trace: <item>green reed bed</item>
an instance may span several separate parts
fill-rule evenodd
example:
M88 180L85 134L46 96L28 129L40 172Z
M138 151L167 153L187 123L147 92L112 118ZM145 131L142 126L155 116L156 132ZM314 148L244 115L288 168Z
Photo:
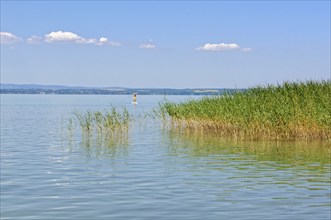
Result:
M68 146L71 151L76 145L81 147L80 150L83 150L87 157L94 157L99 158L120 156L127 154L127 148L129 140L129 128L133 118L126 108L121 109L113 107L100 111L80 111L76 110L68 120L67 128L68 140ZM81 137L77 137L80 135L81 133Z
M176 103L166 102L161 104L161 112L171 118L173 128L179 129L183 131L206 132L211 132L243 139L248 139L255 140L259 139L280 140L303 139L309 140L314 139L331 140L331 81L325 81L317 82L315 81L287 83L278 86L269 85L262 87L251 88L243 92L232 93L219 96L205 97L198 100L191 100L181 103Z
M77 124L78 124L82 132L85 136L89 136L95 134L99 136L103 136L113 138L117 138L122 135L127 133L132 118L127 109L125 108L121 111L115 108L116 107L111 107L111 109L102 111L89 111L83 112L75 111L72 118L69 119L69 130Z

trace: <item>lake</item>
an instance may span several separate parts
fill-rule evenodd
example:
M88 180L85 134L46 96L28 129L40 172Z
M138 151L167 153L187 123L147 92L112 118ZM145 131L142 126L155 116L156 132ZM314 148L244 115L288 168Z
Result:
M331 176L330 145L324 142L250 142L230 140L213 135L178 133L159 121L147 116L164 99L178 102L199 96L138 96L138 105L131 104L131 96L65 95L1 95L1 220L40 219L191 219L330 219L331 204L330 199ZM82 137L77 127L72 131L68 131L68 121L74 111L99 110L109 109L112 105L119 108L126 107L134 117L124 141L107 144L95 138L87 140Z

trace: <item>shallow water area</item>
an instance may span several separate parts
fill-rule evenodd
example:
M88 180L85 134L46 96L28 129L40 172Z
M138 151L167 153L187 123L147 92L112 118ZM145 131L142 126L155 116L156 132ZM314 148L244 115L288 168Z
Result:
M149 114L165 96L137 96L138 105L131 104L131 96L71 95L1 95L1 219L157 219L330 219L330 180L331 176L330 145L326 143L286 142L239 142L215 136L179 133L173 131L160 120L152 119ZM112 106L128 109L133 116L127 136L120 140L110 141L94 136L90 138L83 138L78 127L68 132L68 120L75 110L82 111L102 111ZM199 97L177 96L166 96L169 101L180 101Z

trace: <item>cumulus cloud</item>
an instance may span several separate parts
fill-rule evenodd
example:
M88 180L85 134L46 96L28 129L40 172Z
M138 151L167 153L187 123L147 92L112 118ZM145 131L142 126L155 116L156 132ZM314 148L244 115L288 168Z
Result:
M101 45L108 44L109 43L108 38L104 37L102 37L96 42L94 43L99 46Z
M140 43L139 48L144 49L152 49L156 48L156 46L152 44L141 44Z
M102 37L94 44L99 46L104 45L116 46L120 46L122 45L118 42L113 41L109 41L108 38L104 37Z
M100 37L99 39L95 38L85 38L73 32L55 31L44 35L43 37L34 35L26 39L25 42L28 44L39 44L43 42L49 43L64 42L82 44L92 44L100 46L103 45L116 46L120 46L122 45L118 42L114 41L109 41L108 38L104 37ZM22 41L22 39L9 32L0 32L1 39L0 44L3 44L12 45L21 41Z
M233 50L238 49L240 48L238 44L234 43L224 43L216 44L206 43L206 44L200 47L196 48L196 50L203 51L216 51Z
M104 37L101 37L99 40L99 42L103 43L107 43L108 41L108 39Z
M18 37L11 33L7 32L0 32L0 44L12 45L13 44L17 43L21 41L21 38Z
M72 32L68 32L58 31L56 32L49 32L51 33L45 35L45 42L49 43L58 42L69 42L81 44L92 44L100 46L102 45L119 46L120 46L120 43L112 41L109 41L108 38L104 37L100 37L98 41L96 38L85 38L76 34Z
M81 43L85 44L96 43L97 40L93 38L87 39L88 38L84 38L74 33L70 32L56 31L58 32L50 32L50 33L45 35L45 42L49 43L56 42L70 42Z

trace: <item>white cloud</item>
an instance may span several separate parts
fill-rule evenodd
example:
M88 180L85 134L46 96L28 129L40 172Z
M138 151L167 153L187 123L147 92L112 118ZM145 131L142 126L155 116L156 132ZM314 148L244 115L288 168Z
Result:
M122 45L118 42L113 41L109 41L108 38L104 37L101 37L95 44L99 46L104 45L116 46L120 46Z
M107 38L103 37L101 37L95 44L100 46L101 45L107 44L109 42Z
M96 38L86 38L79 36L79 35L72 32L68 32L58 31L56 32L49 32L51 33L45 35L45 42L49 43L58 42L69 42L83 44L92 44L100 46L103 45L118 46L122 45L120 43L112 41L109 41L108 38L104 37L100 37L98 41Z
M253 50L252 48L243 48L242 51L245 52L249 52Z
M28 44L38 44L42 42L43 38L42 37L33 35L34 36L32 36L26 40Z
M204 45L195 49L195 50L210 51L216 51L233 50L241 48L238 46L240 45L234 44L236 43L232 43L226 44L228 43L212 44L208 43Z
M99 42L106 43L108 42L108 39L104 37L101 37L99 40Z
M5 44L9 45L17 43L21 41L21 38L18 37L11 33L7 32L0 32L0 38L1 36L0 44Z
M96 39L93 38L89 39L84 38L76 34L71 32L66 32L59 31L55 32L52 32L48 34L45 35L45 42L49 43L56 42L71 42L87 44L94 43L96 42Z
M146 49L152 49L156 48L156 46L152 44L143 44L139 45L139 48Z

